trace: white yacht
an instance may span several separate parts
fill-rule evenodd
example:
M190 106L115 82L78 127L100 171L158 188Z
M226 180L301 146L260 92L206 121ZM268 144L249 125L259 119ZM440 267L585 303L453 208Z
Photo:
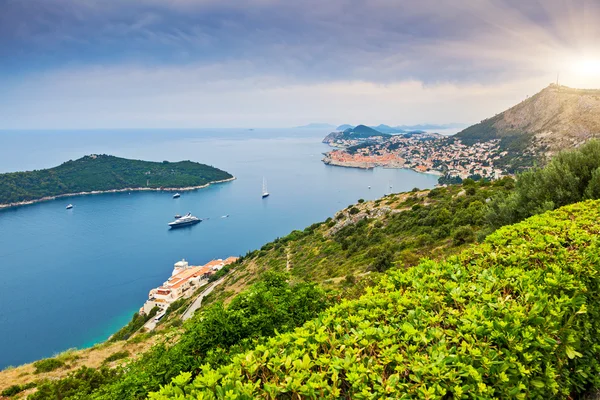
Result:
M72 204L68 204L66 207L66 209L72 209L74 206Z
M173 196L173 198L179 198L180 197L180 193L175 193Z
M191 225L196 224L202 221L201 219L189 213L185 215L168 224L170 228L176 228Z

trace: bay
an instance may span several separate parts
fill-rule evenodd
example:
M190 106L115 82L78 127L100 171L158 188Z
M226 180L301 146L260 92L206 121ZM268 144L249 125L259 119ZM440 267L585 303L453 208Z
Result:
M0 368L25 363L75 347L85 347L104 340L126 323L145 301L149 290L165 281L176 261L184 258L194 265L203 264L213 259L243 254L289 232L323 220L360 199L376 199L389 192L390 183L395 192L434 187L437 177L399 169L363 170L326 166L319 160L329 148L320 141L329 131L316 129L200 129L183 130L0 131L0 172L46 168L92 153L155 161L191 160L216 166L233 174L237 180L196 191L183 192L179 200L164 192L139 192L78 196L0 211ZM189 228L170 231L167 226L175 214L188 212L206 220ZM262 178L267 178L270 197L261 199ZM68 202L76 206L71 210L64 210Z

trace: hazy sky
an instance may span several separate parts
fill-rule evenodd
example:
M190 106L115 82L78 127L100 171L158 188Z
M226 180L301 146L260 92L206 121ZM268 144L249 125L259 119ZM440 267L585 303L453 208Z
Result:
M600 87L600 1L596 0L370 0L0 0L0 129L27 128L106 128L283 127L313 122L387 124L475 122L499 112L547 86L560 70L561 83L575 87Z

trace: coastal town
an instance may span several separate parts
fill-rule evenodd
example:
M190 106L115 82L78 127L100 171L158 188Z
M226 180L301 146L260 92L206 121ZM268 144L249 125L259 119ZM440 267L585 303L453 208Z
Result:
M494 164L508 153L500 149L500 143L498 139L473 144L469 146L464 144L458 139L448 137L433 133L418 132L410 135L378 136L357 139L351 138L341 138L323 141L336 149L324 154L323 163L330 165L369 169L376 167L411 169L418 172L465 179L469 177L492 179L498 179L507 174L504 170Z
M182 298L188 298L198 289L208 284L210 277L225 266L231 264L238 259L235 257L228 257L226 260L220 259L213 260L206 264L201 266L192 266L184 259L175 263L170 277L160 286L149 291L148 299L140 309L140 314L148 315L154 307L158 307L157 319L161 317L172 303Z

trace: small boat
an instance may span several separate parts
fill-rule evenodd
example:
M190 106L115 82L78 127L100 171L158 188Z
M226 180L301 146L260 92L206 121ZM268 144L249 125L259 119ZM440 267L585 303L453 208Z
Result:
M182 216L178 214L177 213L174 217L175 219L179 219L183 217Z
M173 196L174 200L176 198L178 198L180 197L180 193L175 193Z
M229 216L229 214L225 215L224 215L220 218L228 218Z
M74 206L71 204L70 204L66 206L66 209L72 209Z
M184 216L168 224L171 229L192 225L196 224L202 221L201 219L188 213Z
M368 186L368 189L371 189L371 186Z
M262 198L265 198L269 196L270 195L267 190L267 183L265 178L263 176L263 183L262 194Z

